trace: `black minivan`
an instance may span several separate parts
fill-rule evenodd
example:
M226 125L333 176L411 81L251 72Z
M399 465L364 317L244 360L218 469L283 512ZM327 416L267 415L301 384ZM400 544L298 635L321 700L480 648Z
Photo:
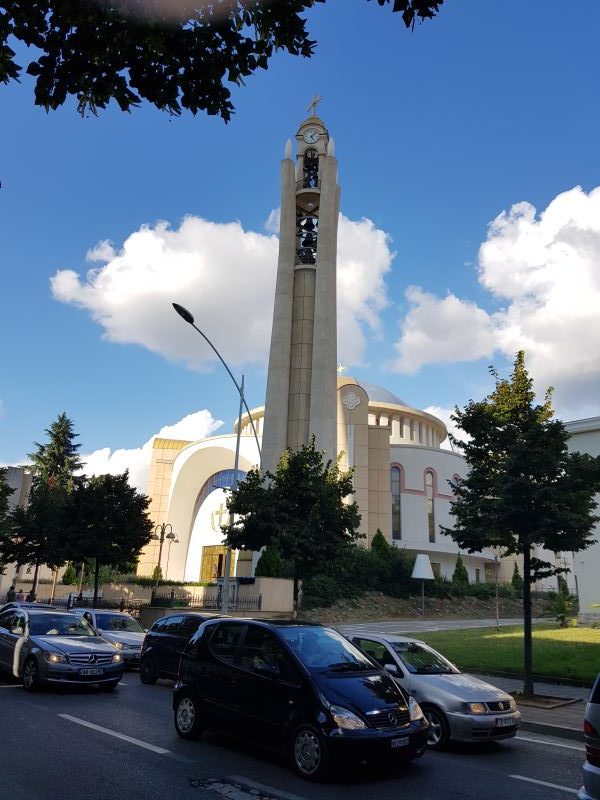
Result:
M140 661L140 678L143 684L154 684L158 678L176 678L180 659L186 644L204 621L217 617L219 615L190 612L182 613L172 614L158 619L147 632L143 642Z
M177 733L184 739L198 738L204 728L216 729L237 737L245 738L290 756L295 769L302 777L315 780L323 777L332 759L338 756L360 760L383 759L392 763L410 761L422 755L426 746L428 725L418 704L401 689L383 669L336 631L330 628L291 621L263 621L244 619L221 618L203 623L184 649L173 696L174 720Z

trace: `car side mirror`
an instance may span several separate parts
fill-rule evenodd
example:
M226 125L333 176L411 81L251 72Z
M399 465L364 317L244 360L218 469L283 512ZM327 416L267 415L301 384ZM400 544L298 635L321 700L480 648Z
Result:
M23 627L19 626L18 626L11 628L10 633L14 635L22 636L24 632L24 631Z
M398 675L399 671L397 664L389 663L384 666L385 670L391 674L396 675Z
M102 634L102 629L98 628L96 628L95 631L98 636L101 636Z

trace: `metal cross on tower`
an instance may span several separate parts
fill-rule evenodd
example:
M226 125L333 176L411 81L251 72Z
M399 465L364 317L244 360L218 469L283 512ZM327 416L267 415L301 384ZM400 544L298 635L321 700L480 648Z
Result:
M312 101L308 107L307 111L311 113L311 116L316 116L317 106L321 102L323 98L317 94L315 94Z

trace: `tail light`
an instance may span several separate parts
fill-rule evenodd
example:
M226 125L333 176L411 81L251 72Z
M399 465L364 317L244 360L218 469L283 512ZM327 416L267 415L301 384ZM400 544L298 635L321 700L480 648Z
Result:
M600 747L586 743L586 758L588 763L592 766L600 768ZM593 737L598 741L600 738L594 726L586 719L584 722L584 734L589 737Z
M594 747L586 743L586 757L587 761L590 765L595 767L600 768L600 748Z

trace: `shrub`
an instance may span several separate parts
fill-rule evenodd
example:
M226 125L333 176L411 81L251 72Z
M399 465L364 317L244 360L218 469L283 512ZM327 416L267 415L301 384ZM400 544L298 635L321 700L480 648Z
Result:
M517 562L515 561L512 579L511 580L511 584L514 590L517 597L521 597L523 589L523 579L520 574Z
M264 549L256 565L255 574L256 577L268 577L279 578L283 576L284 566L277 550L271 546L264 547Z
M469 587L469 580L468 573L461 556L459 552L456 562L454 571L452 577L452 582L455 587L459 587L465 590Z
M63 585L73 585L77 583L77 573L75 568L72 562L69 562L62 577L61 581Z
M339 597L339 588L335 579L327 575L316 575L303 582L301 607L306 609L320 606L325 608L333 604Z

